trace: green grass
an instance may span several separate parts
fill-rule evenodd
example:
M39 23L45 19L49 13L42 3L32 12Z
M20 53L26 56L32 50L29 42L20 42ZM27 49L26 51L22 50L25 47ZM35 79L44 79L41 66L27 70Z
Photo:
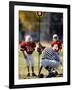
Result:
M37 78L36 77L32 77L31 75L31 77L27 77L27 69L26 60L25 60L23 55L21 51L19 51L19 66L18 64L19 68L18 66L19 70L19 79L33 78ZM40 58L39 60L39 56L38 52L34 52L33 54L34 60L34 70L36 75L38 75L39 69L39 63L38 65ZM47 70L43 68L41 72L42 73L43 73L45 77L48 73L48 71ZM62 70L59 66L57 70L59 74L62 74L63 72L63 68ZM63 62L63 53L61 51L60 56L60 57ZM31 71L31 67L30 69L30 73L33 73Z

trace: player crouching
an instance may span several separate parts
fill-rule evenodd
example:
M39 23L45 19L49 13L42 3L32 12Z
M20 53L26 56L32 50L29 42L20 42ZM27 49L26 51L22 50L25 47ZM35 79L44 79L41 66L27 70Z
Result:
M47 48L40 46L42 47L38 47L41 49L38 49L39 54L41 52L42 52L41 57L41 64L40 62L41 66L40 64L39 76L38 74L39 78L43 78L43 74L42 76L41 71L43 67L47 70L48 70L48 76L46 77L56 77L58 73L56 70L57 66L58 68L60 64L61 66L62 64L58 54L55 50L55 48Z
M25 38L25 42L22 42L20 45L21 50L23 53L24 57L26 60L28 72L27 76L30 76L30 66L31 64L32 76L36 76L34 72L34 57L32 55L33 51L34 52L36 45L33 41L31 36L29 35L28 34Z

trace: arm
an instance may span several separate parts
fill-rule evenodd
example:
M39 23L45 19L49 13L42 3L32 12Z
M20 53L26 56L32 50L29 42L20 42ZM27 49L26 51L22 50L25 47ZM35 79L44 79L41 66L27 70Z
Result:
M22 51L23 54L25 59L27 58L26 51Z
M43 53L41 52L46 48L40 44L42 43L38 43L37 52L38 50L39 54Z
M25 47L26 43L22 42L20 45L20 52L21 50L24 56L24 58L27 58L26 51L25 52Z
M39 76L43 67L42 65L39 70Z

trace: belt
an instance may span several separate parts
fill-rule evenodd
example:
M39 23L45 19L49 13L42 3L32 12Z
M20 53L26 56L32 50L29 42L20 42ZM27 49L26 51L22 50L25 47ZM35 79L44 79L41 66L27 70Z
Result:
M47 58L41 58L44 59L49 59Z

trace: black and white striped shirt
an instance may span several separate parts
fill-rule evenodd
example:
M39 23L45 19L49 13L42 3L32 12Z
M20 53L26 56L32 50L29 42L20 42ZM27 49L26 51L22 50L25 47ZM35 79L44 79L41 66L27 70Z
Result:
M43 51L41 56L43 56L40 58L44 59L53 60L60 61L59 55L51 48L45 48Z

